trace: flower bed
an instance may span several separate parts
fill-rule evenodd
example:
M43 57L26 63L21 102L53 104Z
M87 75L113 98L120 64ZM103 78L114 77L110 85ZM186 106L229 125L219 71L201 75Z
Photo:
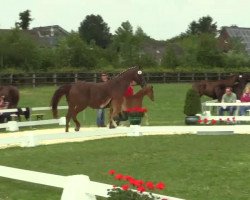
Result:
M132 107L134 108L129 108L126 110L124 111L127 113L129 122L130 122L130 125L140 125L141 123L142 117L143 117L145 112L147 112L147 109L146 108L136 107Z
M114 186L114 188L108 192L109 197L106 199L113 200L151 200L160 199L160 198L156 197L151 193L147 194L143 192L149 191L160 190L161 190L165 189L166 185L162 182L154 183L151 181L144 181L140 179L135 179L134 177L127 175L125 175L118 173L117 174L115 170L111 170L110 169L109 174L115 177L113 179L125 182L125 183L120 186ZM165 198L160 200L168 200Z

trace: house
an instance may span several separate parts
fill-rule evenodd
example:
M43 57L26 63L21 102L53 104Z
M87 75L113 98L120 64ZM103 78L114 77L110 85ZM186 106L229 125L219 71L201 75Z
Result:
M65 37L69 35L69 32L68 32L59 26L57 25L52 25L54 26L35 27L29 30L28 31L33 38L38 41L41 46L53 47L57 46L58 42L61 39L59 38Z
M233 39L239 39L240 41L245 47L246 52L250 55L250 28L245 28L234 26L229 26L231 27L224 26L226 27L222 27L219 37L218 36L219 46L226 52L230 50L230 40Z
M69 35L69 32L68 32L59 26L57 25L52 25L54 26L35 27L29 30L21 30L23 33L39 44L40 47L53 47L57 46L60 39ZM5 34L13 30L14 29L0 29L0 34Z

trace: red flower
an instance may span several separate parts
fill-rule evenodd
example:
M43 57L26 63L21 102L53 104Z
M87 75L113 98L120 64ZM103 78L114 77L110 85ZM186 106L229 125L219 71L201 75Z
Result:
M115 170L111 169L110 171L109 169L109 174L112 175L114 175L116 173Z
M155 187L160 190L163 190L165 188L165 184L162 182L158 182L160 183L157 183Z
M132 176L126 175L122 177L124 178L123 179L126 181L131 181L129 180L134 179Z
M204 122L205 124L209 121L208 120L207 118L204 118Z
M130 182L130 184L138 187L142 185L143 183L142 184L141 180L132 179L128 182Z
M137 191L139 191L141 193L145 191L145 188L143 186L139 186L138 188L137 186Z
M199 119L198 122L199 123L201 124L203 121L204 120Z
M122 189L126 191L127 190L129 189L129 185L127 184L126 184L122 186Z
M154 188L154 186L153 182L149 181L147 182L146 183L146 187L151 190L155 189Z
M115 177L115 179L119 180L123 179L123 175L121 174L117 174Z
M142 113L147 112L147 109L146 108L136 107L132 107L134 108L129 108L126 110L124 111L126 112L130 112L128 113L134 112L138 112Z
M211 122L212 125L215 125L216 124L216 120L212 119Z

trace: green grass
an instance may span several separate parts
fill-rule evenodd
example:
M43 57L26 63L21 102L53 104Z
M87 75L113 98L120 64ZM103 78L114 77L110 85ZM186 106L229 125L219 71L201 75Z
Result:
M31 148L13 148L0 150L0 165L15 167L25 169L62 175L85 174L90 176L91 180L112 184L116 184L106 172L110 169L115 169L122 173L131 175L145 180L162 181L167 184L167 190L163 191L163 194L193 200L226 200L231 199L244 200L248 200L250 195L249 189L250 181L250 157L249 152L250 140L248 135L207 136L187 135L174 135L172 136L155 136L133 137L125 137L56 145L42 146ZM186 91L190 88L190 84L154 84L155 102L152 102L146 98L144 104L149 110L149 118L150 125L184 125L184 120L183 107ZM59 199L63 190L55 188L1 178L0 179L0 199L9 200L50 200ZM21 88L21 93L20 106L24 107L28 106L33 107L48 106L52 95L57 87L41 87L37 88ZM79 114L79 119L83 122L82 126L95 126L95 110L91 109L87 109L84 114ZM66 105L64 98L60 105ZM51 118L49 111L46 117ZM207 99L203 97L203 101Z
M33 148L20 148L2 149L0 152L0 165L8 166L62 175L85 174L90 176L91 180L112 184L118 184L107 173L109 169L114 169L121 173L130 175L144 180L159 181L166 182L167 188L162 194L193 200L226 200L230 199L245 200L249 199L250 193L249 189L250 181L250 157L249 153L250 139L248 135L212 136L182 135L174 135L172 136L155 136L133 137L124 137L83 142L79 143L70 143L57 145L41 146ZM37 185L23 182L0 178L0 199L37 200L47 200L59 199L62 191L60 189Z

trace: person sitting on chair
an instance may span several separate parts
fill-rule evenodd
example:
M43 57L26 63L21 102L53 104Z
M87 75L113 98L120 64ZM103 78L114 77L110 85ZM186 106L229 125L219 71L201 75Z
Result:
M250 102L250 88L248 85L244 90L244 91L240 99L241 102ZM246 111L250 109L250 106L240 106L239 115L241 116L246 114Z
M236 94L232 92L232 88L230 87L226 87L225 92L225 93L222 97L222 98L221 102L224 103L235 103L237 99ZM222 116L223 116L224 112L227 111L229 112L230 116L233 116L236 109L236 106L223 106L219 107L219 115Z
M0 111L0 123L2 123L6 122L10 120L10 114L8 113L1 113ZM1 96L0 99L0 110L3 109L7 109L9 104L8 102L5 102L5 96Z

